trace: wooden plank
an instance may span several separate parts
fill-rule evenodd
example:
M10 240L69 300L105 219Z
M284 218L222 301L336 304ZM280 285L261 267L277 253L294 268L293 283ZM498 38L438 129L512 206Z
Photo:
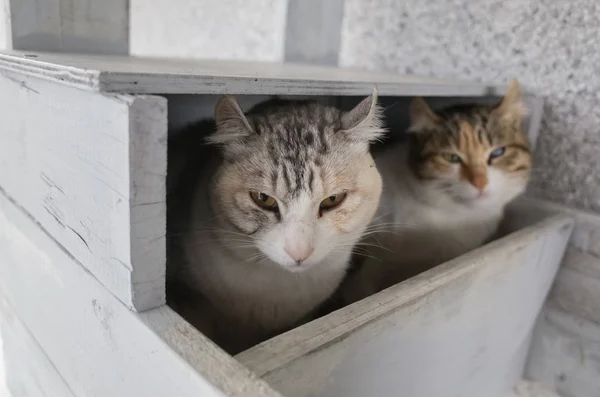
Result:
M92 91L155 94L210 94L321 95L367 95L377 84L380 95L413 96L470 96L503 95L506 89L504 85L498 86L479 83L437 79L428 77L404 76L394 74L368 72L356 70L292 64L231 61L219 61L179 59L39 53L8 52L0 55L0 70L16 72Z
M337 66L340 49L342 21L344 4L344 0L330 0L326 1L316 0L288 0L288 7L285 37L285 61L313 64Z
M9 0L0 0L0 50L8 50L12 48L11 18L10 17L10 5Z
M93 0L3 0L9 2L11 11L13 48L28 51L66 51L82 53L100 53L127 54L129 46L129 15L128 0L104 0L100 2Z
M600 300L600 216L594 214L576 210L563 206L525 197L519 201L519 205L523 210L521 216L513 216L509 214L509 220L514 224L525 222L532 219L538 219L545 214L560 212L568 214L574 218L575 222L573 233L560 270L557 275L550 297L553 304L563 310L586 320L600 323L600 309L597 304Z
M563 261L563 265L556 278L550 297L553 304L572 315L600 324L600 258L584 252L570 246Z
M529 222L533 219L539 219L551 213L560 213L567 214L572 217L575 221L574 229L569 244L583 252L587 252L600 258L600 216L596 214L578 210L562 205L534 198L526 197L521 197L515 205L523 210L520 217L512 217L512 222Z
M14 310L0 294L0 321L4 350L4 354L7 364L7 382L14 397L75 397L58 372L56 368L24 325L18 318Z
M129 0L130 20L130 54L138 56L164 56L176 58L229 59L239 59L259 61L282 61L285 35L287 0L255 0L251 1L229 0L178 0L175 7L172 0Z
M75 395L88 396L194 396L237 396L278 397L276 393L165 306L139 314L131 311L111 294L82 266L63 249L26 213L0 193L0 289L11 306L34 337Z
M0 188L26 208L66 249L127 305L139 311L164 304L166 207L165 190L167 121L165 99L160 97L138 97L95 94L33 78L8 74L0 76L0 108L2 112L2 143L0 147Z
M564 397L597 397L600 393L600 383L598 379L600 364L600 312L598 306L600 299L600 216L534 199L523 200L524 210L530 214L545 210L562 211L576 219L572 237L542 316L538 319L526 370L526 376L549 385L557 390Z
M504 397L561 397L555 391L540 383L522 379L513 391Z
M535 319L551 286L571 231L572 221L568 216L558 215L512 234L416 277L273 339L238 355L238 360L261 376L286 396L394 396L400 387L405 395L431 397L458 395L463 397L502 396L516 384L522 372Z
M580 318L564 311L552 305L547 305L536 326L529 359L525 373L526 377L543 383L556 390L563 397L600 397L600 325Z

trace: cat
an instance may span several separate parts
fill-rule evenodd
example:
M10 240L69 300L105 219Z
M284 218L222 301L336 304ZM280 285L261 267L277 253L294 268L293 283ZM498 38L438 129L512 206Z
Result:
M245 115L232 95L221 97L215 108L214 133L207 138L208 144L203 146L200 138L204 131L192 126L169 142L169 169L174 170L169 182L168 215L168 301L172 307L230 354L235 354L306 320L311 313L336 290L345 275L354 245L358 241L377 210L382 189L381 178L369 150L372 142L381 138L385 133L376 91L348 112L309 101L274 100L256 106ZM185 158L193 160L185 166Z
M527 112L521 99L518 80L513 80L501 102L497 106L481 105L461 105L434 112L422 98L415 98L410 105L409 141L396 144L376 158L376 164L382 175L384 188L378 212L368 229L370 235L357 245L368 250L368 256L344 284L342 293L345 304L356 301L478 247L488 241L497 230L507 203L523 192L528 181L531 168L530 145L526 134L521 127L521 118Z

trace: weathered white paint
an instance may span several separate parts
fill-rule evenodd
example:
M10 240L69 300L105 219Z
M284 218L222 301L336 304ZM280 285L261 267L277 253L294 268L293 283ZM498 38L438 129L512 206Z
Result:
M522 200L523 207L528 215L548 211L559 211L567 213L575 219L575 225L562 266L558 273L544 310L537 323L525 375L558 390L563 397L596 397L600 395L600 314L597 306L600 299L600 216L533 199Z
M572 315L600 324L600 258L589 253L583 252L573 247L569 247L551 293L551 300L558 307Z
M0 328L0 396L12 397L9 391L7 383L6 374L6 362L7 360L5 356L5 351L3 337L1 327ZM3 319L0 316L0 326L1 326Z
M286 396L395 396L401 386L403 395L426 397L457 395L464 397L501 396L512 388L520 378L528 350L532 328L555 275L571 231L572 221L569 216L557 215L521 230L400 284L266 342L237 356L241 363L253 370Z
M539 383L523 379L517 386L515 389L504 397L561 397L555 391L550 389L544 385Z
M600 257L600 215L595 214L578 210L562 205L534 198L522 197L514 204L523 210L521 218L513 217L509 214L511 222L518 222L520 218L523 222L528 222L532 219L537 219L551 213L564 213L569 215L574 218L575 224L572 236L570 240L570 245L584 252L588 252L593 255Z
M54 241L24 212L0 193L0 289L11 307L34 337L73 393L79 396L201 396L278 397L276 393L165 306L139 314L129 310Z
M7 377L12 394L16 397L22 396L41 397L75 397L52 363L48 358L39 345L20 320L14 310L0 293L0 322L2 335L5 342L4 351L7 361ZM2 389L0 389L0 396L9 397L2 393Z
M524 199L519 202L528 217L539 216L550 211L559 211L571 215L575 220L575 224L573 234L549 298L553 305L575 316L600 324L600 309L597 304L600 300L600 216L580 211L534 199ZM518 222L515 218L512 222Z
M2 135L0 149L0 188L30 212L54 237L62 245L128 306L141 311L164 304L166 204L165 193L167 121L165 99L160 97L137 97L96 94L25 76L6 73L0 75L0 108L2 112Z
M562 397L600 397L600 324L580 318L555 307L551 304L546 306L536 326L529 359L525 373L526 377L540 381L557 390Z
M303 95L363 95L371 92L374 85L378 86L380 95L420 96L468 96L501 95L506 91L506 86L493 86L480 83L454 81L423 77L367 72L355 70L291 64L247 62L124 57L112 56L55 54L51 53L12 53L0 54L0 70L13 71L93 91L162 94L260 94Z
M344 0L330 0L326 1L316 0L289 0L286 26L285 49L285 62L294 62L337 66L340 47L342 17L344 5Z
M132 55L177 57L186 58L240 59L260 61L282 61L285 35L287 0L180 0L175 3L171 0L130 0L130 46Z
M0 50L7 50L12 48L11 20L10 17L10 5L9 0L0 0Z
M98 53L127 54L129 46L129 17L128 0L2 0L10 3L12 40L13 48L30 51L59 51L85 53Z

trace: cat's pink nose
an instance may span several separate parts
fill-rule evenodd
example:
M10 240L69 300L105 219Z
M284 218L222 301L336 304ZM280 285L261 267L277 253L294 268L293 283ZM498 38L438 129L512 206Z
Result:
M308 258L314 251L314 247L307 244L298 243L296 244L287 246L284 248L286 252L292 259L298 263L300 263Z
M476 173L474 174L473 174L470 181L471 183L478 191L483 192L486 187L488 184L488 179L486 174Z

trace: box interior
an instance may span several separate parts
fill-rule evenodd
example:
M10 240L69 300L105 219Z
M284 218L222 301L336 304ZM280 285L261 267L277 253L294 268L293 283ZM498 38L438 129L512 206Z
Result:
M220 97L219 95L170 94L165 96L168 100L168 117L169 137L175 136L183 127L196 122L212 119L215 106ZM376 152L397 141L403 140L405 136L405 131L408 126L408 109L412 97L385 96L379 98L379 103L384 109L385 120L389 131L386 138L373 146L372 150ZM426 97L427 101L434 110L453 105L472 103L492 104L500 102L501 97L496 96L486 97ZM321 103L338 107L345 110L351 109L362 100L365 96L278 96L279 98L292 99L308 99L315 100ZM541 214L536 217L532 215L526 218L516 215L510 215L502 225L496 238L499 238L522 228L544 219L547 214ZM263 95L234 95L243 110L247 111L257 104L274 97ZM535 132L529 131L531 139L535 139ZM527 129L529 120L525 119L523 123ZM167 174L167 187L169 184L169 174ZM513 211L508 214L518 213L519 210ZM172 204L167 201L167 206Z

